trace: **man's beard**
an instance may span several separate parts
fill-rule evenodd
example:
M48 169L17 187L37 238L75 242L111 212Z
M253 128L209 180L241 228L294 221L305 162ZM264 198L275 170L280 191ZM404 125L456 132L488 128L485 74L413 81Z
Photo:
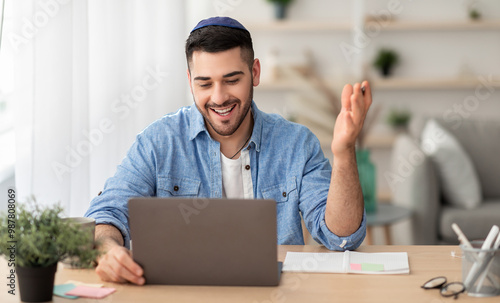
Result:
M216 126L208 117L208 112L211 110L210 107L214 107L209 104L210 103L205 104L205 112L201 111L195 100L195 103L197 108L204 118L205 122L209 124L212 129L220 136L229 136L235 133L239 128L250 110L253 98L253 83L250 88L250 92L248 97L246 101L243 105L243 107L241 112L244 113L240 116L232 127L228 129ZM235 98L230 100L225 101L222 105L216 107L228 107L232 105L237 104L241 109L242 103L240 99ZM228 120L227 123L231 123Z

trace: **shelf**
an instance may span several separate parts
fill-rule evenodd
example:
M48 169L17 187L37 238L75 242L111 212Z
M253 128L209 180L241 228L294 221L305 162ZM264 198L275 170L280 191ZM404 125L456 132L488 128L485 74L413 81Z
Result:
M247 26L250 32L255 31L271 31L275 32L277 31L281 32L285 31L306 32L329 31L349 31L352 29L352 25L348 23L336 23L325 21L324 22L318 21L271 21L273 22L253 23L249 23Z
M307 84L303 81L292 81L279 80L275 81L264 81L259 84L255 89L257 91L265 91L286 90L293 90L293 91L310 88L311 86Z
M376 20L372 21L365 21L365 27L373 22L383 31L431 31L476 30L500 30L500 21L495 20L489 21L482 20L476 21L431 21L427 22L419 21L402 21L380 22ZM258 23L248 23L247 28L251 31L264 31L283 32L287 31L294 32L307 32L330 31L343 31L348 32L354 30L354 25L350 23L337 23L326 21L294 21L287 20L283 21L274 21Z
M388 204L390 204L392 199L392 192L391 194L390 190L378 190L377 193L377 199L379 203Z
M441 30L445 31L456 30L500 30L500 21L454 21L440 22L432 21L428 22L416 21L393 21L385 23L382 22L378 23L380 28L384 31L437 31ZM368 20L365 24L369 24ZM372 21L376 23L378 21Z
M297 80L292 80L280 79L273 81L263 81L254 89L257 91L274 91L285 90L298 91L308 89L313 89L315 87L305 81ZM326 84L335 89L335 85L341 80L336 80L332 78L326 78L325 80Z
M477 78L432 78L422 79L402 78L392 77L394 78L382 79L374 79L370 81L373 90L444 90L449 89L453 90L462 89L475 89L478 85L482 85L482 82ZM311 89L311 86L300 81L292 81L279 80L272 82L262 82L256 87L256 91L271 91L288 90L295 91L307 89ZM500 75L498 76L493 76L494 82L492 83L488 83L491 87L500 88ZM326 82L333 86L335 82L332 80L327 80ZM485 82L489 80L485 77Z
M392 148L393 144L396 139L396 134L367 134L365 140L364 145L366 148L373 149Z
M457 78L455 79L451 78L447 79L445 78L425 79L393 78L388 79L378 79L371 82L373 90L432 90L455 89L473 89L482 84L482 82L477 78L467 78L461 79ZM500 87L500 76L495 76L492 78L497 80L493 83L489 83L490 86L496 87Z

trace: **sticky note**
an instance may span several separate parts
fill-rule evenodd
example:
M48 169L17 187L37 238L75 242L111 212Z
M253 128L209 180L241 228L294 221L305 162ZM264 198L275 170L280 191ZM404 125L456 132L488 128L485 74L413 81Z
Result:
M384 271L384 265L382 264L363 263L362 263L361 265L361 269L364 271Z
M68 292L65 293L65 295L79 296L82 297L97 299L101 299L107 296L112 293L117 289L113 288L99 288L84 286L76 286L76 287Z
M79 297L77 296L65 295L65 293L70 291L77 287L76 286L75 284L70 283L68 284L55 285L54 287L53 294L58 296L70 299L76 299Z
M362 268L361 264L357 263L352 263L351 262L350 267L351 270L360 271L362 270Z

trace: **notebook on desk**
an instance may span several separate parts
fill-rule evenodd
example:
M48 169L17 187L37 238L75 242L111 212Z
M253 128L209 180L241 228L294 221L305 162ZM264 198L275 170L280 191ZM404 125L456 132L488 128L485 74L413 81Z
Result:
M144 268L144 276L147 284L200 285L247 286L273 286L279 284L282 263L277 261L277 231L276 202L271 200L216 199L190 198L185 199L149 197L147 198L131 198L128 203L133 259Z

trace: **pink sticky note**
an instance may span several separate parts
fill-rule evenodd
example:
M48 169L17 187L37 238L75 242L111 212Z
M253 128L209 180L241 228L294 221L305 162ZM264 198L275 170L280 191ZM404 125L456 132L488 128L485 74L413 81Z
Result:
M362 269L362 268L361 264L351 263L350 265L350 269L352 270L361 271Z
M105 297L114 292L115 292L116 288L97 288L93 287L83 286L80 285L70 291L66 292L65 295L76 296L90 298L97 299L101 299Z

